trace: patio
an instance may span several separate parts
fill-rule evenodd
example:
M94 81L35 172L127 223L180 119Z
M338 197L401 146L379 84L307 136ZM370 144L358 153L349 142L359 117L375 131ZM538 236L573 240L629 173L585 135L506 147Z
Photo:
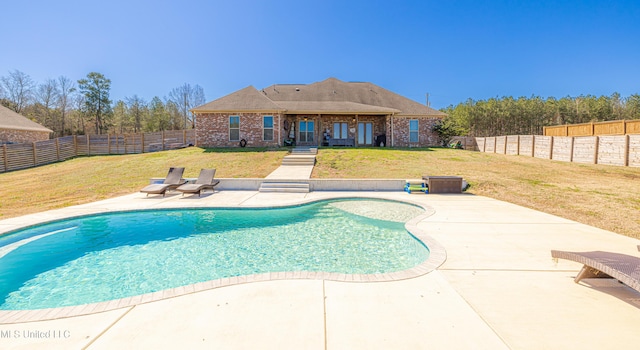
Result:
M263 206L284 205L337 197L369 197L404 200L432 208L435 212L417 225L446 248L447 260L437 270L416 278L390 282L355 282L314 279L274 280L237 284L90 315L16 324L5 324L11 313L0 313L0 345L3 349L66 348L108 349L119 348L255 348L267 349L440 348L454 349L635 348L640 341L637 326L640 322L640 293L612 280L585 279L580 285L572 282L581 265L567 261L554 261L549 253L552 249L576 251L603 250L638 256L638 240L489 198L465 194L456 195L410 194L403 192L360 192L260 193L256 191L221 191L199 198L173 193L164 198L137 193L108 200L0 221L0 233L24 225L66 216L129 209L214 206ZM35 335L50 333L48 339Z

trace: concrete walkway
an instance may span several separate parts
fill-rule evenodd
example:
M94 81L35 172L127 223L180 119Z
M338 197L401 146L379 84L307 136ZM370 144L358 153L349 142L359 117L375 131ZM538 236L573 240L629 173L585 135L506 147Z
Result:
M572 281L581 265L567 261L552 261L550 249L583 251L600 250L637 255L638 240L489 198L465 194L459 195L407 194L403 192L349 192L261 193L254 191L221 191L201 198L173 194L166 197L147 197L138 193L94 203L0 221L0 232L64 216L117 210L146 208L286 205L339 197L372 197L407 201L432 209L434 213L417 224L446 248L448 260L437 270L416 278L390 282L355 282L308 279L263 281L210 289L162 300L90 315L18 324L0 324L0 349L111 349L116 348L291 349L635 349L640 343L640 293L611 280L586 279L578 285ZM36 337L37 332L49 334L48 338ZM5 311L0 322L8 317Z
M265 177L265 179L272 180L298 180L310 179L315 162L315 155L318 150L312 151L308 148L295 148L292 153L284 157L281 166Z
M267 176L264 178L270 180L288 180L299 179L303 180L306 179L310 179L313 170L313 166L305 165L284 165L279 167Z

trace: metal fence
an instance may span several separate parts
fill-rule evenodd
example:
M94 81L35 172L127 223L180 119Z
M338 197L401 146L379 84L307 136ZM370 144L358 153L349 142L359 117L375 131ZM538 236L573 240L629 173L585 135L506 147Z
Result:
M0 172L4 172L28 168L65 160L78 156L120 154L134 154L181 148L185 146L195 144L195 130L178 130L150 133L128 134L86 135L78 135L62 137L51 140L20 144L4 144L0 150Z

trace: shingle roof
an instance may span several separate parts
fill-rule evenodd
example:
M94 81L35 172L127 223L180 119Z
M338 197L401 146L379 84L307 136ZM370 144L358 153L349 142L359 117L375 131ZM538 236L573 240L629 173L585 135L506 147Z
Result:
M34 122L10 109L0 105L0 128L4 129L19 130L35 131L48 132L53 132L53 131L35 122Z
M399 113L400 111L396 109L357 103L346 101L277 101L276 103L289 113L294 114L369 114L381 114L383 115Z
M276 104L262 93L257 90L252 86L250 86L195 108L191 111L198 112L218 112L249 111L281 111L284 109Z
M273 85L258 91L251 86L193 109L194 112L247 111L280 111L299 114L309 113L340 114L388 114L442 117L446 114L426 106L373 84L364 82L344 82L334 78L330 78L323 81L310 84L295 84Z
M335 78L328 78L326 80L307 85L296 84L294 85L273 85L262 90L266 96L278 104L281 101L347 101L366 105L390 108L397 110L397 115L416 115L445 116L446 114L426 106L400 95L368 82L344 82Z

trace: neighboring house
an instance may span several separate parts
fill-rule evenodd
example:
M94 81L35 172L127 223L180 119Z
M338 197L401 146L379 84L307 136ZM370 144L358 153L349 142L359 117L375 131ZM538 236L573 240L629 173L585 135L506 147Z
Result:
M35 122L34 122L10 109L0 105L0 144L13 143L27 143L48 140L50 135L53 131Z
M203 147L269 147L293 144L301 146L361 146L419 147L439 145L438 135L432 131L433 123L447 115L441 112L370 83L362 82L344 82L334 78L311 84L297 84L275 85L259 90L250 86L193 109L196 119L196 145Z

